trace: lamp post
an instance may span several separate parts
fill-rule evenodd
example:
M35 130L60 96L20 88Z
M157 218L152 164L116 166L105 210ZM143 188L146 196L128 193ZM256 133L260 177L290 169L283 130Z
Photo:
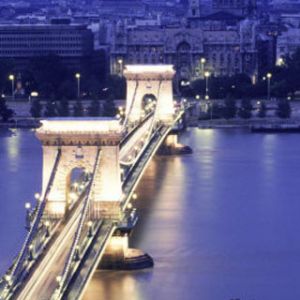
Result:
M201 74L204 79L204 68L206 61L206 60L204 57L200 59L201 69Z
M211 72L206 71L204 74L206 84L205 93L205 100L209 100L209 81L208 81L211 74L209 73ZM210 105L210 118L212 122L213 111L212 113L213 107L211 100L209 103Z
M76 73L75 76L75 77L77 80L77 98L80 98L80 86L81 74L80 73Z
M15 81L15 77L12 73L10 76L9 74L9 80L11 81L11 85L12 93L11 91L12 95L12 100L16 99L15 98L14 91Z
M118 60L119 67L120 75L123 76L123 60L124 59L120 58Z
M271 73L267 73L266 78L267 76L267 100L270 100L271 88L270 90L271 86L271 81L272 75Z
M210 72L207 71L204 73L206 85L205 90L205 99L208 100L209 98L209 87L208 83L209 83L208 81L210 76Z

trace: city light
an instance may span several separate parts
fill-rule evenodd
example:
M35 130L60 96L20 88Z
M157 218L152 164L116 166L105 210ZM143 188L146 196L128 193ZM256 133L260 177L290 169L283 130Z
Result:
M279 66L284 66L285 64L285 62L283 58L281 57L280 56L277 60L276 65Z
M209 71L206 71L204 74L206 78L210 77L210 75L211 75Z
M35 91L31 92L30 96L31 94L31 97L38 97L39 95L39 93Z
M9 79L11 82L11 96L14 101L15 95L15 86L14 88L15 82L15 77L12 73L10 76L9 74Z

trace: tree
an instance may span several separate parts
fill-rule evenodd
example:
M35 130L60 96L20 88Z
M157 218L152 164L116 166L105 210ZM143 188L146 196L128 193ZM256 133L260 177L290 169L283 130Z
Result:
M105 102L103 108L103 115L107 117L115 117L115 116L117 112L117 110L115 106L114 101L112 97L108 98L110 99L105 100Z
M57 116L57 114L55 102L49 101L48 101L46 105L45 111L44 114L45 117L53 117Z
M37 99L33 101L31 107L30 112L32 116L32 117L36 118L40 118L41 116L42 108L43 108L40 102L41 101Z
M83 115L83 106L81 101L79 100L78 99L73 107L73 115L76 117L82 117Z
M94 117L99 117L101 112L100 113L101 108L100 110L100 104L99 100L93 99L89 107L88 106L88 110L89 116Z
M251 118L252 114L252 111L253 107L251 103L251 100L247 99L243 99L241 105L240 109L239 110L239 116L244 119L248 119Z
M237 108L236 107L236 102L230 95L226 97L225 104L223 111L223 117L226 119L230 119L235 117L236 115Z
M267 109L265 104L263 101L260 105L257 116L260 118L264 118L266 117L266 113Z
M112 97L116 99L125 99L126 97L126 81L124 77L120 77L116 75L110 75L107 82L108 92L110 93L110 97Z
M59 116L64 117L68 117L70 112L69 111L69 103L67 99L62 99L61 101L57 102L57 106L56 109Z
M277 111L276 112L278 117L281 118L290 118L291 114L291 109L290 102L287 100L280 100L278 103L277 107Z
M1 99L0 100L0 115L2 122L5 122L10 121L14 114L14 111L11 109L7 107L6 102L4 98L3 98Z

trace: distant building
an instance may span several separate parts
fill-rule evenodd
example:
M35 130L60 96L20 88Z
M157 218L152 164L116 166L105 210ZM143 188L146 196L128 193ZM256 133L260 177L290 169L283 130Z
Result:
M278 36L277 41L277 47L276 51L277 55L276 60L278 65L279 64L283 61L279 58L283 58L287 56L291 56L296 50L300 48L300 28L288 28L286 31L282 32L280 36Z
M92 55L93 53L93 34L86 26L82 25L60 24L56 22L58 24L36 25L0 25L0 59L7 58L13 58L18 65L22 65L27 63L30 58L44 56L51 54L54 54L60 56L63 62L71 67L80 65L81 60Z
M216 76L230 76L239 73L245 73L252 77L257 75L256 27L256 21L245 20L234 26L227 26L219 22L203 22L202 25L196 28L190 28L187 23L172 27L164 26L148 26L126 27L122 21L115 25L112 35L114 39L112 43L110 51L111 63L111 73L121 74L124 64L157 64L161 63L172 64L176 67L178 81L182 79L200 78L204 76L204 71L209 71ZM205 59L205 63L201 63L201 59Z

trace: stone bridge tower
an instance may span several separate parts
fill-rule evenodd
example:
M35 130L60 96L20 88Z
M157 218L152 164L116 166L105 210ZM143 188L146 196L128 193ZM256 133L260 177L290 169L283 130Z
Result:
M158 120L165 122L172 120L174 114L173 95L173 80L175 72L172 65L126 65L124 72L127 82L126 114L128 117L129 122L140 121L142 114L142 102L145 95L153 95L157 100L156 115Z
M95 169L94 179L94 183L91 190L92 200L91 204L93 216L97 218L107 214L112 215L119 213L119 205L122 193L121 186L119 159L119 145L122 132L118 120L105 118L99 119L86 118L78 119L65 118L61 119L42 120L42 126L37 131L37 136L41 141L43 145L43 196L45 193L51 176L53 176L53 183L47 198L46 211L47 215L53 218L61 218L66 212L68 205L68 193L70 182L70 173L76 168L83 169L86 173L91 174ZM58 153L60 153L56 169L53 169L58 156ZM99 160L96 159L99 152Z

